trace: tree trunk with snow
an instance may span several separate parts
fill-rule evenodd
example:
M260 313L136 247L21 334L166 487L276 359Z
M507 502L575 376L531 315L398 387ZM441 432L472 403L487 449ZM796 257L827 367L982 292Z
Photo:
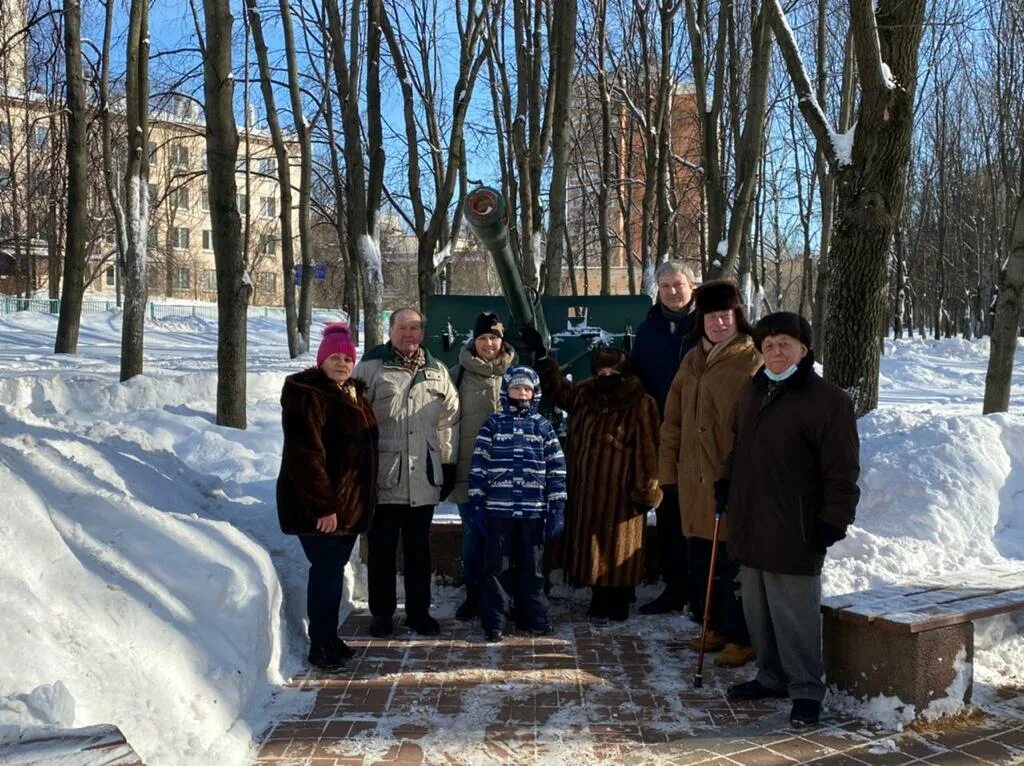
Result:
M1008 410L1013 368L1021 323L1024 318L1024 164L1022 164L1020 187L1010 243L1010 255L1000 275L998 292L990 342L990 354L986 379L983 413L1004 412ZM1024 134L1021 143L1024 151Z
M126 103L127 153L124 180L125 216L123 222L125 246L124 264L125 284L125 299L122 321L121 363L120 376L122 381L143 373L144 328L147 297L147 248L149 221L149 132L148 128L149 96L148 65L149 49L148 0L131 0L127 46Z
M123 273L127 243L122 187L124 177L118 177L115 167L113 146L114 140L110 110L110 51L112 42L114 7L114 0L105 0L104 5L105 16L104 23L104 32L101 51L99 94L99 117L101 128L101 150L103 170L104 188L114 223L115 261L115 298L117 307L121 307L121 277Z
M888 266L894 228L901 214L912 138L918 50L924 24L924 0L879 0L877 14L865 0L850 0L851 29L861 90L855 140L849 157L840 154L838 135L832 130L812 90L795 43L778 0L767 0L774 30L799 99L800 108L819 142L831 145L830 164L837 172L838 195L837 216L829 258L828 337L824 360L826 377L851 395L858 416L877 407L880 351L879 330L888 311Z
M260 76L260 85L265 105L267 121L275 154L279 196L279 213L281 248L281 265L283 273L283 300L285 313L287 341L290 357L294 359L301 353L302 349L299 333L294 283L295 266L294 253L294 239L292 223L292 193L290 159L281 128L274 93L274 81L263 31L261 15L254 0L245 0ZM303 270L303 283L310 281L312 275Z
M67 86L66 104L67 118L66 154L67 162L67 209L65 251L60 310L54 352L76 354L85 286L86 248L88 217L88 172L87 117L82 57L81 20L81 8L79 0L64 0L64 31Z
M203 52L209 203L214 253L217 276L218 320L218 342L217 425L239 428L246 427L246 386L247 308L252 288L242 244L241 223L237 200L236 170L239 141L233 103L234 96L231 50L231 33L233 22L229 0L203 0L206 36Z

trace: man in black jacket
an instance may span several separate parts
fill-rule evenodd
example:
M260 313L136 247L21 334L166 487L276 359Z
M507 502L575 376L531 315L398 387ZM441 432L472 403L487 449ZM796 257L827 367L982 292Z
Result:
M781 311L760 319L753 335L766 364L750 382L737 408L734 446L724 477L715 484L720 513L728 507L731 555L741 564L740 579L744 613L757 658L758 673L755 679L729 688L729 698L745 700L789 696L793 701L790 719L794 725L817 724L825 692L820 610L821 572L827 548L845 536L847 527L853 522L859 495L859 442L853 404L845 392L820 378L813 368L811 327L803 316Z
M696 315L693 298L694 278L691 268L679 262L668 261L660 265L655 274L658 290L658 298L637 330L631 357L631 369L657 403L660 416L664 415L665 401L683 357L697 341L688 339L694 326ZM656 511L659 562L665 587L658 597L638 609L643 614L659 614L682 610L686 604L687 547L682 531L679 499L675 485L663 486L663 499Z

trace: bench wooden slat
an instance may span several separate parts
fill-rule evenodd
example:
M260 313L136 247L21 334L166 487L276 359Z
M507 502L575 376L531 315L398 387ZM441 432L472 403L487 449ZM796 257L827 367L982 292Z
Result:
M990 587L983 588L957 587L955 588L942 588L930 591L910 594L902 598L891 599L884 602L852 607L841 611L840 618L845 619L867 622L886 617L889 613L917 613L932 607L969 601L973 599L996 595L1006 590Z
M942 584L914 583L906 583L882 586L868 591L855 592L822 598L822 608L827 610L838 611L855 607L878 604L918 593L939 590L946 587Z
M977 620L1024 609L1024 589L1018 588L980 597L931 605L915 611L887 614L874 620L874 624L894 630L914 633Z

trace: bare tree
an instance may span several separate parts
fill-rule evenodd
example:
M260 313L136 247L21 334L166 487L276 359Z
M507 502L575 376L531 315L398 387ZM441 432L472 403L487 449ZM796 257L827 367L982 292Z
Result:
M888 264L894 226L901 213L912 134L918 50L924 23L924 0L879 0L877 11L863 0L850 1L851 28L861 89L855 141L849 156L844 152L815 95L802 64L798 48L778 0L767 0L772 26L798 96L801 111L821 145L830 146L829 163L838 177L838 222L833 237L829 263L828 342L824 359L826 376L850 394L860 415L878 406L879 331L887 304Z
M201 43L203 56L209 201L213 246L217 275L218 319L218 349L217 424L237 428L246 427L246 384L247 308L251 290L242 244L235 175L239 141L233 106L234 82L232 70L231 33L233 22L229 0L203 0L206 37Z
M64 0L64 31L67 86L67 135L66 152L68 173L67 188L67 222L60 312L54 349L55 353L76 353L85 285L85 257L88 196L87 192L88 174L87 121L81 42L81 9L79 0Z

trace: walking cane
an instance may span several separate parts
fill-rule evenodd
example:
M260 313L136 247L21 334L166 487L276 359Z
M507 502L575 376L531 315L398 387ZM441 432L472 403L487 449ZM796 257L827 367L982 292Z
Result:
M713 592L714 574L716 564L721 518L721 514L715 513L714 524L708 579L707 583L703 618L700 638L698 664L693 683L693 688L701 688L703 684L702 672Z

